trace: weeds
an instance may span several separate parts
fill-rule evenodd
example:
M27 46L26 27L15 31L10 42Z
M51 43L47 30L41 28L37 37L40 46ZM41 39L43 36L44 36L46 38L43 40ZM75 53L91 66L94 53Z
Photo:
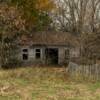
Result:
M54 67L34 66L33 67L29 67L5 70L0 70L0 100L99 100L100 96L100 84L99 82L95 83L79 82L78 81L74 82L70 79L70 81L65 70L65 68L57 67L58 66Z

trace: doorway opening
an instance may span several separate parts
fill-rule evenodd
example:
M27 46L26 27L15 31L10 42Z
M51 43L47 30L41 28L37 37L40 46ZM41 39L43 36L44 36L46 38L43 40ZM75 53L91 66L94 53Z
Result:
M46 59L46 63L49 64L58 64L58 49L56 48L46 48L45 51Z

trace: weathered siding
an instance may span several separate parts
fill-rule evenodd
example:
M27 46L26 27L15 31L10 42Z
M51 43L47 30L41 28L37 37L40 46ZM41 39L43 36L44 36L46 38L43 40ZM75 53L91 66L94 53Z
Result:
M20 51L18 55L19 60L23 62L24 63L31 63L29 64L34 63L32 64L39 63L44 63L45 62L44 58L45 59L44 55L45 56L44 52L45 54L44 49L45 48L37 47L33 47L35 48L31 47L31 48L26 46L23 47L22 48L21 46ZM28 49L28 60L23 60L23 49ZM36 59L35 54L36 52L35 51L36 49L40 49L41 51L41 58L40 59Z
M39 47L35 47L31 49L33 52L33 58L30 60L34 63L42 63L43 65L44 61L44 48ZM35 57L36 52L35 51L36 49L40 49L41 51L41 58L40 59L36 59L36 55Z
M58 59L58 64L63 64L67 62L65 58L66 58L65 51L69 48L63 47L61 48L59 48Z
M80 53L80 49L78 48L71 48L70 51L70 58L77 57L79 57Z
M64 46L47 46L49 47L41 46L32 46L34 47L22 46L24 47L20 47L20 53L18 55L20 60L24 63L28 63L32 64L30 63L34 64L39 63L45 64L46 63L46 59L45 50L47 48L49 48L56 49L54 48L58 49L58 64L62 64L66 63L66 58L65 51L69 49L70 51L70 49ZM28 49L28 60L23 60L23 49ZM41 49L41 58L40 59L36 59L35 54L36 53L35 50L37 49Z

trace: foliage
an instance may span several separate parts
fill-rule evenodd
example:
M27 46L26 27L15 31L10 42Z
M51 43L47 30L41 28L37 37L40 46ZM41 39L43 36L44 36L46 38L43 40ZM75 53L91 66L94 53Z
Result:
M50 24L51 20L49 16L49 12L53 9L53 2L49 1L50 0L45 0L45 2L42 0L7 0L5 1L0 1L0 46L1 44L0 51L1 55L0 57L0 61L1 65L11 65L13 61L14 62L16 63L17 59L15 54L17 54L16 51L19 48L15 47L17 46L17 39L19 35L21 35L20 33L24 32L25 33L35 30L45 30L48 26ZM16 62L15 60L16 58Z
M26 22L25 24L28 29L33 30L31 29L37 30L35 29L40 30L42 30L46 28L46 26L47 26L49 25L51 21L49 20L51 20L49 16L49 14L52 10L54 7L54 3L50 0L16 0L18 1L14 0L11 0L11 3L16 5L19 10L21 10L21 11L23 14L23 18L24 18Z
M11 66L16 67L19 65L20 65L20 63L18 59L17 55L19 52L18 53L19 49L20 48L18 48L16 43L13 42L15 41L11 41L11 40L7 42L6 39L7 41L7 37L5 40L4 38L4 42L2 48L3 46L2 50L4 50L0 52L2 52L2 56L3 56L1 59L2 64L2 68L11 68Z
M1 66L7 66L12 64L15 59L17 60L16 57L15 53L16 54L17 54L16 52L17 48L16 45L17 47L16 43L17 35L19 34L16 34L22 30L24 30L24 24L23 26L24 20L21 19L21 16L15 7L7 6L9 5L2 3L4 4L0 4L0 9L1 7L0 12L0 47L1 45L0 50L0 55L1 53L0 58L0 62Z

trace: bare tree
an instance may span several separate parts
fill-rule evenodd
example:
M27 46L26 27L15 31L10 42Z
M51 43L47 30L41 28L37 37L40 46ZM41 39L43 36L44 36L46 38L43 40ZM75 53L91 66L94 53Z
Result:
M98 27L98 24L100 24L100 0L91 0L91 11L90 16L91 16L90 20L91 18L90 22L91 30L92 32L96 32Z
M100 43L99 41L96 40L98 40L98 36L97 34L93 35L94 33L100 33L100 0L56 0L56 2L55 2L57 6L56 14L54 11L54 15L53 13L52 17L54 20L54 25L59 25L55 27L59 27L57 28L61 30L61 31L65 31L70 32L74 34L78 33L80 37L79 36L80 49L81 57L86 56L87 59L89 57L87 56L92 56L93 58L93 54L96 52L95 49L96 48L100 46L96 45ZM96 37L96 38L94 37L95 35ZM92 32L93 34L91 34Z
M73 33L77 32L75 33L90 32L94 32L94 30L97 26L98 28L98 25L100 22L99 23L100 19L100 0L57 0L56 2L57 8L56 13L54 13L53 17L55 20L54 19L54 24L58 23L56 24L58 25L59 23L59 28L65 31L69 31Z

